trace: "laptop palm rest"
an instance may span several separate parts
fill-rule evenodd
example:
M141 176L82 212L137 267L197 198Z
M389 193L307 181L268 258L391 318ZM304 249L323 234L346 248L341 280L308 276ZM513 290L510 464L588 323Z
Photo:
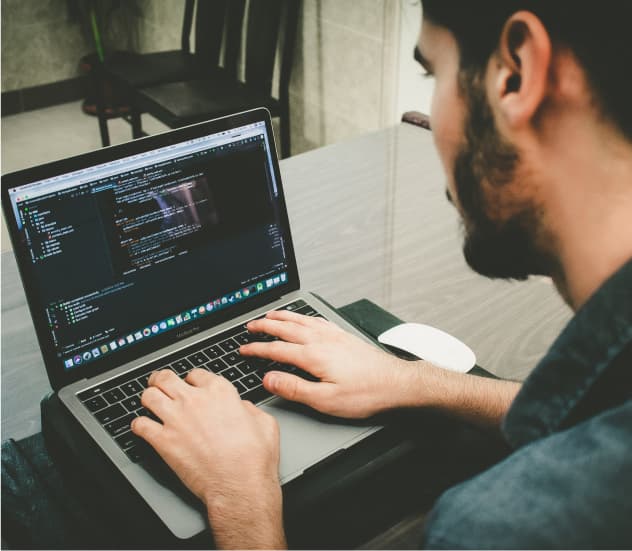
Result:
M276 418L280 426L281 442L281 457L279 470L281 483L285 483L301 475L305 470L331 455L338 450L349 447L369 432L373 432L378 429L367 421L349 421L321 414L306 406L280 399L275 399L259 407ZM297 446L298 441L301 445Z
M305 406L280 399L274 399L258 407L277 418L280 427L281 443L281 455L279 472L281 483L285 483L299 476L309 468L330 456L337 451L349 447L369 433L379 429L367 421L352 421L339 419L321 414ZM134 486L176 536L185 539L203 531L207 528L205 511L203 506L177 479L175 475L165 464L158 460L151 460L142 464L130 464L122 471L127 475L133 475ZM300 447L295 444L301 442Z

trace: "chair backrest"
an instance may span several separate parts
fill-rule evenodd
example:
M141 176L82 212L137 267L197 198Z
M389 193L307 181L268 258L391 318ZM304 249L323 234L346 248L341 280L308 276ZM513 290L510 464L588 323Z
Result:
M229 5L232 4L232 0L197 0L195 12L195 55L200 58L203 64L213 68L218 66L222 44L223 36L225 29L225 15ZM187 9L190 10L190 16L192 19L194 0L187 0L187 4L185 7L185 20ZM189 20L189 32L190 34L191 23ZM237 0L238 3L242 0Z
M282 99L287 95L295 45L297 21L300 0L250 0L248 8L248 15L245 45L245 83L270 96L276 57L279 50L281 62L279 80L279 93Z
M187 53L190 53L190 36L192 25L195 0L186 0L183 21L181 37L181 50Z
M280 49L279 94L282 100L287 99L291 69L293 62L300 0L186 0L182 33L182 50L190 53L190 36L195 11L195 55L201 59L202 63L212 69L222 64L226 76L237 79L243 45L245 49L243 57L245 61L244 72L246 84L267 95L271 95L273 75L277 53ZM223 63L219 60L223 50Z

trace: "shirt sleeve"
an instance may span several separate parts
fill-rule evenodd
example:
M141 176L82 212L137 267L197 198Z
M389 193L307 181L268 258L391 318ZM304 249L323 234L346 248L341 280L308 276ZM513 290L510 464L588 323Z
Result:
M447 491L437 502L426 523L423 548L439 549L484 548L490 549L632 548L632 400L573 427L533 442L519 449L489 470Z

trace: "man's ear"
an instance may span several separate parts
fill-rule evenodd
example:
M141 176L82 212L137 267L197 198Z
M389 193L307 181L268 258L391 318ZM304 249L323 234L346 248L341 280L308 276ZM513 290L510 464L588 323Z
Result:
M552 46L548 32L538 17L527 11L518 11L505 22L500 38L497 53L492 61L493 103L496 103L501 115L508 126L516 128L530 123L547 95L548 76L551 62Z

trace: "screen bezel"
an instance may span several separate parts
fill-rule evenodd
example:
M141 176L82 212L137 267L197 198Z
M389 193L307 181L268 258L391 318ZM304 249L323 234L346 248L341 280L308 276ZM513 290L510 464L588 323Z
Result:
M276 147L269 110L258 108L117 145L33 167L2 176L1 180L2 206L27 301L51 386L55 391L78 380L95 376L208 329L255 309L275 301L300 287L298 272L287 212ZM189 140L261 121L265 122L274 174L278 187L278 199L281 228L285 241L287 283L213 314L181 327L183 331L172 330L159 335L145 342L140 342L133 347L102 358L87 372L80 368L68 370L63 366L63 358L58 358L45 317L45 306L41 300L27 249L22 245L9 194L10 189L48 178Z

